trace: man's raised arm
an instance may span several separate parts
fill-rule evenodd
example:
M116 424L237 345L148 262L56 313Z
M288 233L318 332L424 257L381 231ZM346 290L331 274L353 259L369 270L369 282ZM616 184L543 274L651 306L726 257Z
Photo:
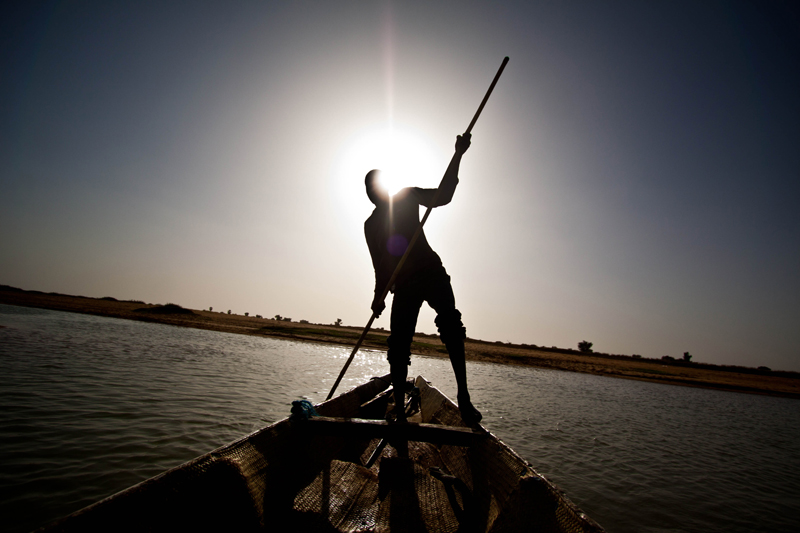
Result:
M458 176L461 158L471 144L471 134L458 135L455 146L455 153L446 171L439 188L440 192L434 207L442 206L447 204L451 201L457 185L459 181ZM419 197L419 203L426 207L430 207L437 189L415 189Z

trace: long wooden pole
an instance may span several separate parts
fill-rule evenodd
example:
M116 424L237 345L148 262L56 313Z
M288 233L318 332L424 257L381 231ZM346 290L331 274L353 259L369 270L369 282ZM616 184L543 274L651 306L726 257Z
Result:
M382 293L380 301L384 301L396 279L400 271L421 233L422 229L438 199L442 185L441 181L435 193L433 198L409 243L403 255L397 265L390 279ZM371 316L349 357L336 380L326 399L330 399L334 393L364 340L369 332L374 321L378 317L374 311ZM478 109L464 134L469 134L473 128L492 92L503 71L509 60L509 57L505 57L491 84ZM456 153L452 158L455 159Z

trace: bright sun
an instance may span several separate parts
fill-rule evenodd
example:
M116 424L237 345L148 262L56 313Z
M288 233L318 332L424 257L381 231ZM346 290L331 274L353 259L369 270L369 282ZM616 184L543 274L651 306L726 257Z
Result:
M407 131L395 129L375 129L356 137L345 149L343 156L343 170L352 176L364 176L371 169L381 169L381 178L391 195L405 187L421 185L423 181L443 170L436 168L439 161L431 147L431 143L425 142L422 136Z

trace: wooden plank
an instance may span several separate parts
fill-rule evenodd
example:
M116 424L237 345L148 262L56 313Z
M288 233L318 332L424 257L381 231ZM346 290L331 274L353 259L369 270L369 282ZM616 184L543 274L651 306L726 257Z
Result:
M331 435L358 438L378 438L390 440L403 440L462 446L469 446L488 435L488 432L462 427L444 426L436 424L431 424L407 422L402 423L352 418L339 418L319 416L305 421L299 421L295 423L298 428L316 435Z

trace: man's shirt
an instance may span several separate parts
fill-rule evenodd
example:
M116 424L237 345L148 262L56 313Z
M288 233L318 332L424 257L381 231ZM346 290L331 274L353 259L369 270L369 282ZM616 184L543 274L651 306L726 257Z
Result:
M419 205L430 206L437 189L406 188L395 194L387 204L377 206L365 223L365 234L376 275L375 294L380 295L385 288L402 256L405 252L420 222ZM416 274L442 264L440 257L431 249L423 230L396 279L392 289L401 287ZM443 189L437 202L436 207L449 203L459 179L452 178L443 183Z

